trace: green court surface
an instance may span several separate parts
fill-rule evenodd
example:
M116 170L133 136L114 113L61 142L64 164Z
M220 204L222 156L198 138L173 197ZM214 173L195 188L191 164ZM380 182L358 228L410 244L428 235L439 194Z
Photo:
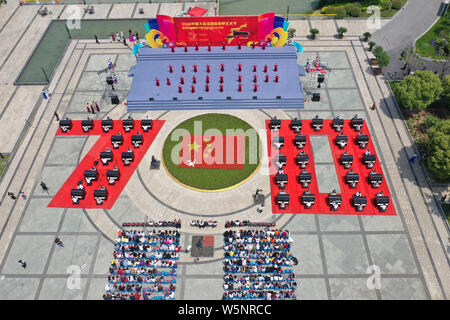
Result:
M312 11L316 9L320 1L318 0L278 0L274 1L248 0L219 0L219 15L223 16L236 15L257 15L269 12L274 12L278 15L285 15L287 11L287 6L289 6L289 14L305 14L312 13Z
M82 20L79 29L70 29L66 29L66 20L53 21L50 25L28 61L24 68L15 82L16 85L47 84L51 76L69 41L69 32L72 39L94 39L94 34L100 39L107 39L112 32L116 33L121 31L125 33L130 29L143 37L145 34L145 27L146 19L110 19L106 20Z
M250 164L249 158L249 149L250 140L248 136L246 138L245 163L244 168L240 169L219 169L179 168L178 163L174 163L171 159L172 150L182 142L182 136L172 142L172 133L167 138L164 144L163 151L163 155L164 165L174 179L189 187L205 190L217 190L227 188L236 185L245 180L255 172L259 165L260 159L259 153L261 149L259 138L257 144L257 160L255 164ZM253 130L251 126L246 122L234 116L223 114L205 114L188 119L177 126L172 132L180 128L186 129L190 134L194 134L194 122L201 122L202 130L204 132L209 129L216 129L225 134L227 129L241 129L245 132L249 129Z

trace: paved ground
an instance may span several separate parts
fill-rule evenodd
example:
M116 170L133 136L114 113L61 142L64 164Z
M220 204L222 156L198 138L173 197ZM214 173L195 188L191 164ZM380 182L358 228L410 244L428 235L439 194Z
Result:
M41 87L19 87L14 94L28 95L37 107L34 122L20 144L0 185L1 202L0 207L0 299L101 299L106 281L108 264L112 256L114 233L122 222L144 219L183 218L182 246L189 245L192 235L214 234L216 251L212 257L195 264L188 255L183 255L178 278L177 299L219 299L222 294L222 228L201 231L187 227L185 223L199 216L208 215L219 221L221 227L225 220L250 216L255 220L277 221L277 227L290 229L295 241L291 250L300 261L295 270L298 285L297 299L447 299L450 294L448 255L449 244L448 233L420 166L407 162L414 151L411 142L388 87L382 78L372 75L367 61L368 52L359 38L350 35L343 40L335 40L331 34L315 41L298 38L306 50L299 57L299 64L317 55L332 68L320 103L306 102L303 110L265 110L232 112L259 129L264 126L263 119L270 116L312 118L317 114L328 119L338 115L350 117L357 113L367 120L399 216L384 217L301 215L270 215L268 208L261 216L256 216L256 207L248 207L255 184L264 183L260 175L244 184L235 202L221 201L220 194L212 196L216 204L209 213L195 201L190 201L194 193L178 193L179 199L174 200L161 193L144 160L112 210L48 209L47 204L95 139L80 137L55 137L57 125L52 112L78 119L86 117L84 102L98 100L102 111L95 119L110 117L122 118L127 116L124 105L112 106L103 97L106 88L101 85L104 75L101 71L109 57L115 60L123 89L129 88L130 82L125 73L134 59L123 46L106 42L100 46L88 41L77 40L70 43L50 85L54 95L50 102L39 99ZM193 113L154 112L149 116L167 120L167 129ZM368 268L372 265L379 266L381 273L381 288L373 290L367 286ZM318 169L331 173L321 175L321 185L333 185L335 179L326 159ZM6 191L20 192L21 189L30 197L26 200L13 201L6 197ZM165 136L160 135L149 152L158 155ZM56 247L52 241L57 235L64 241L65 248ZM43 179L49 187L49 193L43 193L38 185ZM82 275L80 285L74 284L73 275L76 271ZM27 269L22 269L17 262L20 258L28 261ZM20 110L20 104L9 104L8 110ZM313 86L306 77L303 81L309 92ZM7 105L11 97L1 96L0 103ZM379 106L376 111L368 110L374 101ZM327 147L316 150L325 158ZM137 120L147 114L141 113L133 115ZM2 73L1 84L9 77ZM161 170L157 178L167 178ZM19 54L11 47L11 56ZM3 68L12 63L8 58Z

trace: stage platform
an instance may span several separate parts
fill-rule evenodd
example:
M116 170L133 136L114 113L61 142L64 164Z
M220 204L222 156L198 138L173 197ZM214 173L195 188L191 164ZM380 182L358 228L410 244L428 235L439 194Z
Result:
M303 108L304 98L300 77L304 72L304 67L297 65L297 53L295 47L291 46L277 47L234 47L228 46L224 49L213 45L210 52L208 47L188 47L186 52L184 48L174 48L174 52L169 48L156 49L152 48L142 48L139 53L137 65L130 70L130 74L134 77L128 97L128 111L167 110L208 109L236 109Z

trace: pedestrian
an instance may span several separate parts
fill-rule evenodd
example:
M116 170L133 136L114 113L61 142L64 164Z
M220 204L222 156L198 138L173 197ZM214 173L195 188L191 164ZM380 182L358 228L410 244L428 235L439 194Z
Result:
M376 108L376 103L373 103L372 107L370 108L373 110L377 109Z
M124 36L123 41L124 46L127 46L126 40Z
M447 195L445 195L441 198L441 202L445 202L445 201L447 197Z
M56 111L54 112L54 116L55 116L57 121L60 121L60 119Z
M120 36L118 32L116 34L116 38L118 42L122 41L120 40Z
M111 36L112 41L115 41L115 35L112 31Z
M20 196L25 200L27 200L27 197L22 190L21 192L20 190L19 195Z
M135 40L134 37L132 33L130 33L129 36L129 41L131 44L132 46Z
M40 185L42 188L44 192L45 190L48 194L48 188L46 184L42 181L41 181Z
M26 262L22 260L19 260L18 262L25 270L26 266Z
M95 109L98 111L96 112L100 112L100 110L99 106L97 102L95 102L94 105L95 105Z
M262 204L260 204L257 209L258 212L261 213L263 212L263 209L264 205Z
M194 262L198 262L201 260L197 257L195 257L194 260Z
M90 113L91 113L90 106L88 102L86 105L87 112Z
M109 35L110 44L111 43L113 42L112 35Z
M185 251L187 253L189 253L191 249L191 245L188 245Z
M113 76L113 80L115 84L117 84L117 80L118 82L116 74L114 72Z
M9 192L8 191L8 195L11 199L16 201L17 199L17 197L13 194L15 193Z
M100 44L98 40L98 39L97 35L94 35L95 39L97 44Z
M415 161L415 159L419 158L418 157L416 153L412 154L414 155L408 160L412 163L416 162Z
M44 99L48 99L48 97L45 88L44 90L43 88L42 93Z
M138 31L137 33L136 31L135 36L136 41L139 41Z
M113 67L113 64L111 59L108 59L108 68L110 71Z
M63 247L64 247L64 246L61 240L59 240L61 239L57 237L55 240L55 242L58 246Z
M90 105L90 107L92 114L95 114L94 106L92 105Z

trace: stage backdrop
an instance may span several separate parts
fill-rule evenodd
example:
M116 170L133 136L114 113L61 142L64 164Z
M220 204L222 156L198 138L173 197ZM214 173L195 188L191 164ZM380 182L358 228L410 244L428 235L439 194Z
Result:
M184 46L205 46L209 45L214 46L220 46L224 45L231 46L243 45L245 46L258 45L281 46L285 44L287 39L286 25L283 17L278 17L273 13L268 13L258 16L236 16L214 17L172 17L158 14L156 19L149 19L146 28L148 32L146 36L147 42L149 46L154 48Z

